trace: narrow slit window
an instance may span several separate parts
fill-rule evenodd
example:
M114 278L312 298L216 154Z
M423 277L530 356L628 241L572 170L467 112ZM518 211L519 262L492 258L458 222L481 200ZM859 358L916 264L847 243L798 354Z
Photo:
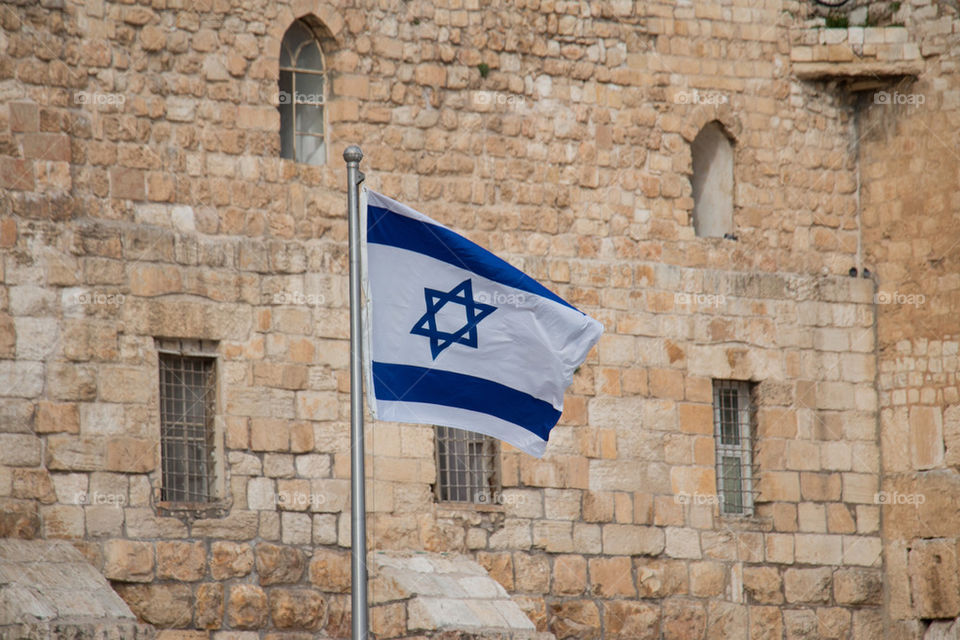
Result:
M713 387L716 452L717 486L722 513L733 515L753 515L753 443L752 439L754 414L752 399L753 385L747 381L714 380Z
M499 459L499 442L495 439L485 435L454 428L440 426L436 427L437 497L439 501L470 502L482 504L494 504L499 500L500 492Z
M324 125L326 86L326 76L323 54L320 43L308 25L302 20L297 20L289 28L282 39L279 68L279 100L281 147L281 157L312 165L323 165L326 161L326 134Z
M215 444L214 420L216 401L216 373L215 358L162 352L159 356L161 444L161 464L162 472L161 501L177 503L202 503L214 500Z

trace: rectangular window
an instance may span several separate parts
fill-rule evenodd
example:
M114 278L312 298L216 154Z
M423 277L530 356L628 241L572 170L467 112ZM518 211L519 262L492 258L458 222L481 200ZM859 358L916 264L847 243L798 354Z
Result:
M754 418L752 398L753 384L747 381L713 380L714 417L716 448L717 489L720 500L722 513L733 515L753 515L752 435Z
M165 502L184 503L203 503L215 500L215 471L217 466L215 457L216 361L206 344L195 341L166 340L158 342L159 360L162 486L160 499Z
M484 504L494 504L498 501L500 493L499 452L499 441L483 434L448 427L438 426L436 430L436 445L437 475L436 494L439 501L470 502Z

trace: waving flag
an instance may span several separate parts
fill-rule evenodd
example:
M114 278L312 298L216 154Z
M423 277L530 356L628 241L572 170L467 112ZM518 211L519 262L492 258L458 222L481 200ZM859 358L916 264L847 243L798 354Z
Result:
M363 191L361 205L367 302L365 363L370 404L377 419L449 426L486 434L505 441L538 458L544 454L549 432L561 416L564 393L575 371L602 334L603 326L500 258L415 210L374 192Z

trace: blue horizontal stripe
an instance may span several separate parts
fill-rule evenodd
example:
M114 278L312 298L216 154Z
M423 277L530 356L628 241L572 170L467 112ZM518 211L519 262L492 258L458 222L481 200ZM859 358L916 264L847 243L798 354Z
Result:
M452 407L487 414L519 426L547 441L550 429L557 423L561 414L550 403L496 382L473 376L435 369L373 361L372 370L375 396L378 400L422 403Z
M576 310L577 309L529 276L500 258L460 235L446 228L411 218L375 205L368 205L367 220L367 242L395 247L423 254L435 259L472 272L480 276L507 286L549 299Z

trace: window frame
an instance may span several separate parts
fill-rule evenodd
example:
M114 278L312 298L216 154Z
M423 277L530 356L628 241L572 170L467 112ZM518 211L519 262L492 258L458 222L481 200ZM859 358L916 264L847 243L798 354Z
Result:
M289 46L291 66L283 66L278 63L278 94L281 98L278 105L280 117L281 158L288 159L300 164L311 166L325 166L329 159L327 99L329 79L326 56L323 45L323 40L317 35L316 30L306 20L298 19L289 25L281 40L281 58L284 49L287 45L286 39L297 24L309 34L310 39L298 42L295 48ZM297 74L319 75L322 80L322 91L319 101L297 101ZM311 132L298 132L297 127L297 105L319 107L321 114L322 133L318 134ZM307 163L298 156L298 136L307 136L320 139L323 146L323 161L319 164ZM309 44L316 44L320 57L321 69L319 70L296 66L302 49ZM285 72L291 73L290 96L290 132L284 131L283 108L286 103L282 100L283 94L280 89L281 75ZM285 132L291 135L291 157L283 156L283 150ZM317 94L302 94L313 96Z
M434 485L435 501L446 506L482 506L495 507L499 506L502 493L501 449L499 440L484 434L454 427L436 426L434 438L436 481ZM485 457L489 463L489 469L478 468L458 470L466 476L467 482L463 484L451 483L451 472L456 472L447 461L450 457L461 455L451 451L446 443L464 442L468 445L479 443L484 450L479 453L467 453L471 458L469 466L476 460L482 461ZM472 474L486 475L487 490L478 493L480 482ZM450 497L453 490L472 492L472 496L462 499Z
M214 341L199 340L156 338L155 342L157 357L158 390L157 401L159 458L158 481L154 494L156 507L160 512L194 511L206 517L223 516L227 507L224 501L226 481L226 466L224 462L222 399L223 376L218 350L218 343ZM174 500L169 498L166 475L164 431L164 412L162 404L164 399L164 367L162 359L173 357L208 360L210 365L208 391L213 396L207 400L207 410L213 414L204 416L208 432L206 436L209 449L207 453L207 500Z
M750 381L723 379L713 379L713 414L715 449L715 469L720 516L738 518L753 517L755 509L755 457L754 453L756 426L755 384ZM724 414L731 409L723 406L723 396L725 391L734 391L737 402L735 422L731 422ZM727 465L730 460L736 460L737 477L733 478L727 474ZM729 479L738 480L739 489L729 489L724 482ZM732 424L736 430L733 436L725 428Z

